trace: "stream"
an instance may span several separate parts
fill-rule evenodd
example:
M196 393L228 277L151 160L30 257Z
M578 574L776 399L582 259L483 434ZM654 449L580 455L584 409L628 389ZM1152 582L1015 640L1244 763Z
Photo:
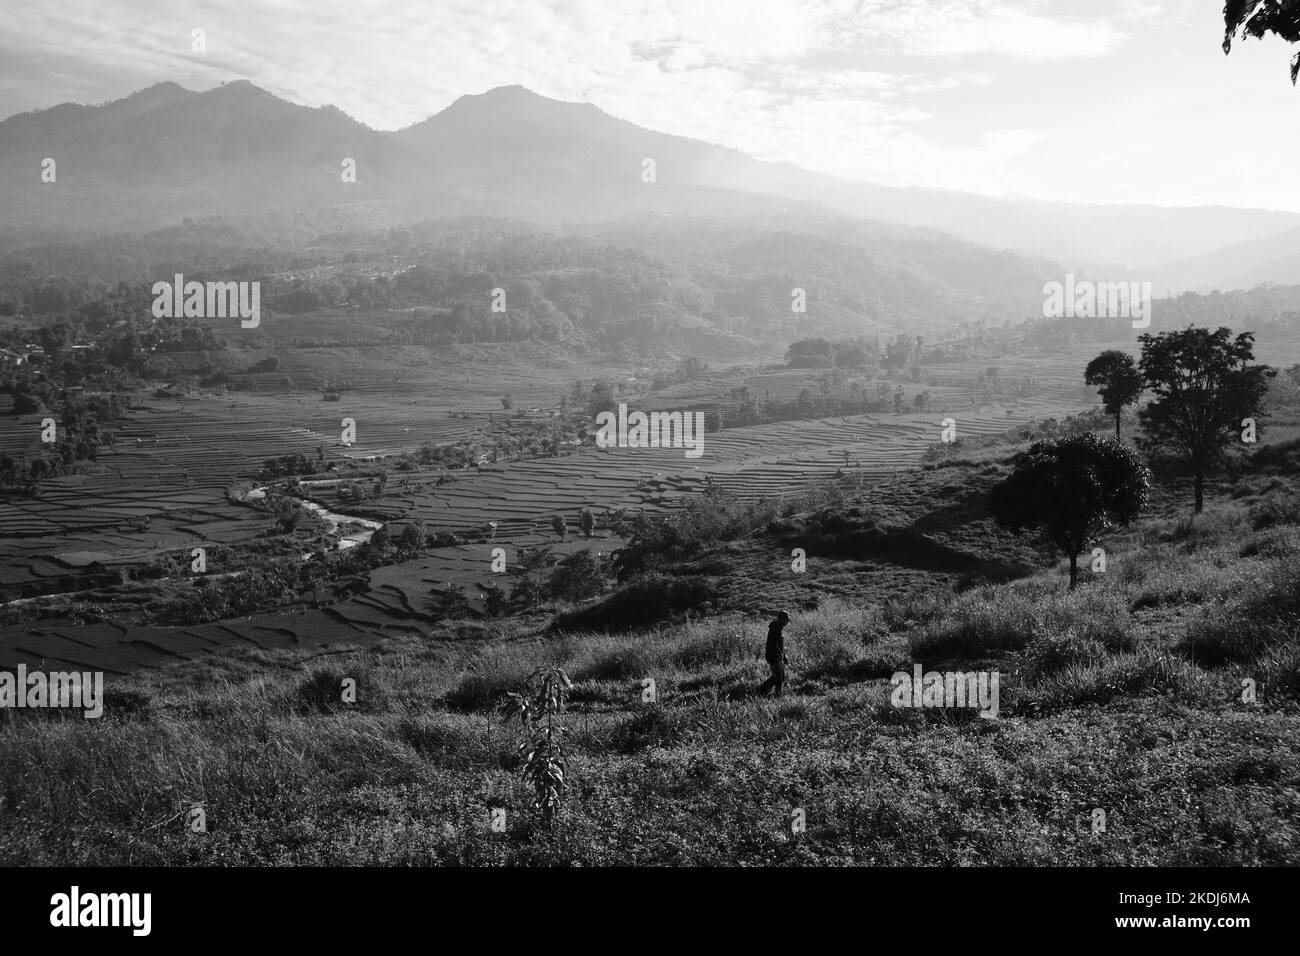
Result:
M369 541L375 531L382 527L383 523L367 519L335 513L314 502L301 499L294 499L299 507L316 515L326 524L326 536L335 539L339 550L345 550ZM254 488L246 495L244 500L260 500L266 497L267 487ZM300 485L307 487L317 484L331 484L336 482L304 482ZM310 553L302 557L311 557ZM355 530L347 530L350 526Z

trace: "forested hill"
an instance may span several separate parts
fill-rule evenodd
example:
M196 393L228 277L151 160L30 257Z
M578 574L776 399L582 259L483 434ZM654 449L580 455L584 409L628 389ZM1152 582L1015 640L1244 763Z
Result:
M802 221L801 230L765 228L720 221L645 216L565 234L501 219L444 220L380 232L335 233L303 242L259 242L254 230L226 222L193 223L147 235L41 247L0 256L0 312L42 315L72 313L120 282L150 285L179 271L189 277L261 279L266 308L299 314L320 309L453 309L450 331L483 340L607 340L686 328L759 337L800 333L871 334L878 332L939 330L966 322L1020 320L1041 310L1042 285L1056 267L951 239L940 233L824 217ZM505 312L491 311L491 291L505 289Z

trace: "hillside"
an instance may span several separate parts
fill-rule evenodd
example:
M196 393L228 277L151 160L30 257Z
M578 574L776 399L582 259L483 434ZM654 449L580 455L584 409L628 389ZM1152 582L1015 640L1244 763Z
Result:
M940 233L817 214L792 220L774 215L754 225L728 220L715 212L696 215L628 217L560 234L512 218L435 220L386 231L344 231L289 240L293 228L261 232L222 221L186 224L144 235L26 248L0 256L0 315L83 311L120 281L137 287L131 301L147 309L149 287L161 276L219 274L258 277L266 307L275 312L377 308L467 311L463 324L490 340L543 338L589 344L635 338L647 344L659 330L698 329L713 337L739 334L755 339L807 330L846 335L896 333L925 334L965 323L1019 321L1041 312L1042 285L1059 267L956 240ZM493 288L506 289L506 313L489 311ZM805 311L792 311L794 289L804 289ZM264 330L272 336L277 324L270 320Z
M783 528L739 538L718 555L738 578L790 580L785 548L797 539L810 547L806 587L817 601L795 606L787 640L794 677L783 702L754 699L765 618L790 594L763 589L700 619L633 631L553 633L543 617L440 624L364 651L255 650L215 656L112 683L106 717L90 722L26 711L0 729L0 862L102 864L870 864L1241 865L1294 863L1300 856L1295 797L1300 765L1297 666L1300 512L1294 490L1298 449L1293 440L1273 445L1197 519L1187 520L1185 488L1162 490L1150 517L1107 540L1110 568L1068 593L1059 566L1014 545L1018 580L1003 584L953 577L945 555L962 550L1007 556L1007 541L992 529L982 502L1015 448L989 446L900 482L812 509ZM529 810L512 733L496 708L535 666L562 665L573 680L567 716L572 764L563 809L549 828ZM970 711L902 711L889 705L889 674L912 666L996 669L1002 675L998 719L981 721ZM180 819L196 804L205 807L208 833L189 834ZM904 553L870 544L889 528L912 537ZM804 811L808 831L793 840L783 827L794 807ZM348 677L357 683L356 704L339 704L339 688ZM641 702L644 677L656 679L657 701ZM488 827L493 807L506 810L503 834ZM1258 700L1242 701L1245 677L1258 684ZM1096 809L1105 811L1105 831L1092 832Z
M1266 284L1286 285L1294 282L1300 271L1300 228L1293 228L1262 238L1234 243L1221 249L1169 263L1165 273L1165 281L1179 290L1200 291L1211 289L1247 289Z

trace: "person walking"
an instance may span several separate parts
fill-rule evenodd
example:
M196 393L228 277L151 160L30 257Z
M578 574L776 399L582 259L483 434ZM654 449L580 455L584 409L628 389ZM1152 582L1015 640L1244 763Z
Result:
M785 610L778 612L776 619L770 622L765 651L765 658L771 671L771 677L760 686L759 695L765 695L769 689L774 689L776 698L781 698L786 675L785 670L787 661L784 652L784 643L783 630L791 619Z

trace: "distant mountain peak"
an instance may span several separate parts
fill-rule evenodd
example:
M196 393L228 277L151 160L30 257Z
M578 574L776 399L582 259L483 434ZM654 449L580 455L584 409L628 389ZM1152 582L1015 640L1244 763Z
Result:
M520 84L510 84L491 88L480 95L489 96L519 96L540 97L540 95Z
M150 107L165 104L196 95L173 81L164 81L140 90L108 105L117 106Z
M458 109L501 106L529 108L550 107L578 107L584 104L560 100L540 94L524 86L516 84L493 87L481 93L461 95L447 109Z
M155 96L159 94L184 94L190 92L179 84L173 81L162 81L140 90L128 96L128 99L133 98L151 96Z
M277 98L273 94L245 79L241 79L222 84L208 91L203 95L219 95L249 97L266 97Z

